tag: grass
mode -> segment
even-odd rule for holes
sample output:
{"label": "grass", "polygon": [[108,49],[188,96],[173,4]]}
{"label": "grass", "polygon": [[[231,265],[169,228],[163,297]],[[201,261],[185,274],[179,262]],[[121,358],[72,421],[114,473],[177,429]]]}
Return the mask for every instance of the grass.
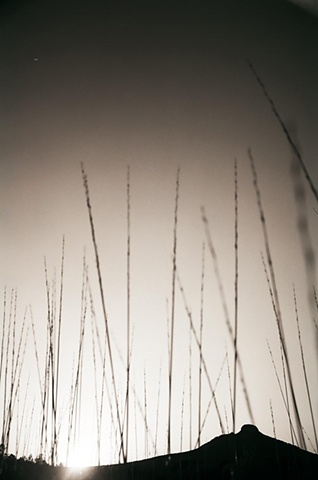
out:
{"label": "grass", "polygon": [[299,343],[301,358],[304,377],[306,388],[307,396],[309,404],[310,413],[314,435],[315,443],[315,450],[318,454],[318,443],[317,434],[314,416],[313,409],[312,400],[310,391],[306,365],[304,352],[299,321],[296,293],[294,288],[294,297],[295,313]]}
{"label": "grass", "polygon": [[[202,352],[203,333],[204,317],[204,295],[205,273],[205,244],[203,241],[202,248],[202,256],[201,277],[200,300],[200,320],[199,343],[199,352]],[[201,420],[202,398],[202,359],[200,353],[199,366],[199,375],[198,398],[198,448],[201,444]]]}
{"label": "grass", "polygon": [[235,270],[234,293],[234,339],[233,343],[234,349],[233,388],[233,424],[232,431],[235,432],[236,430],[236,406],[237,384],[237,372],[238,350],[238,284],[238,189],[237,166],[237,162],[235,159],[234,172],[234,182],[235,186],[234,191],[235,218],[235,237],[234,241],[235,255]]}
{"label": "grass", "polygon": [[85,192],[90,224],[91,228],[92,240],[93,242],[97,269],[103,313],[105,325],[105,329],[107,345],[108,350],[111,369],[111,374],[113,390],[115,402],[117,421],[120,434],[120,455],[122,455],[123,461],[126,462],[126,455],[124,449],[123,432],[120,415],[119,406],[117,395],[118,395],[116,385],[114,365],[113,360],[112,349],[108,324],[108,319],[106,309],[104,293],[99,257],[95,233],[95,229],[93,220],[92,209],[90,201],[89,191],[87,177],[82,163],[82,173],[83,181]]}
{"label": "grass", "polygon": [[169,373],[168,386],[169,390],[168,411],[168,419],[167,442],[167,451],[169,455],[171,451],[171,418],[172,396],[172,383],[173,363],[174,331],[175,307],[175,293],[176,271],[177,249],[177,233],[178,213],[179,191],[179,182],[180,170],[179,168],[177,173],[176,188],[175,207],[174,218],[173,241],[173,258],[172,279],[172,283],[171,316],[171,327],[170,338],[169,361]]}
{"label": "grass", "polygon": [[306,442],[305,442],[299,410],[292,378],[291,369],[287,350],[287,346],[283,326],[282,319],[275,273],[271,252],[268,233],[266,223],[265,216],[262,204],[261,196],[258,184],[258,180],[253,156],[251,150],[248,151],[253,177],[253,183],[255,190],[262,228],[264,239],[265,248],[270,277],[271,287],[273,294],[272,296],[273,300],[273,306],[278,330],[278,334],[284,357],[284,363],[286,367],[289,387],[293,405],[294,412],[296,419],[296,423],[298,435],[299,446],[304,449],[306,449]]}
{"label": "grass", "polygon": [[131,229],[130,225],[131,221],[130,216],[131,205],[130,194],[130,169],[128,166],[127,171],[127,301],[127,334],[126,361],[127,367],[126,392],[125,405],[126,427],[126,451],[128,456],[129,446],[129,424],[130,402],[130,373],[131,351],[131,320],[130,316],[131,304],[131,289],[130,274],[131,240]]}
{"label": "grass", "polygon": [[[201,212],[204,240],[202,245],[200,278],[198,280],[199,304],[194,307],[198,315],[193,315],[181,277],[178,252],[180,237],[179,223],[182,217],[179,211],[183,197],[178,197],[181,184],[178,168],[175,189],[172,241],[171,297],[168,302],[167,324],[168,348],[167,372],[160,366],[158,381],[151,396],[152,376],[144,365],[142,387],[138,388],[133,365],[132,275],[131,262],[132,247],[131,226],[131,189],[130,168],[127,169],[126,192],[126,350],[120,366],[115,362],[114,337],[111,330],[106,305],[106,297],[87,175],[82,164],[82,176],[95,262],[104,331],[100,332],[93,288],[85,254],[83,260],[80,325],[76,360],[69,388],[69,400],[63,410],[61,395],[62,352],[64,289],[65,237],[62,242],[59,290],[55,274],[50,282],[46,260],[44,264],[46,299],[46,338],[44,352],[41,359],[32,308],[25,310],[20,333],[17,328],[17,292],[12,289],[8,306],[7,289],[4,290],[0,366],[1,397],[3,404],[1,442],[6,453],[13,444],[17,455],[23,443],[23,454],[31,448],[31,426],[38,430],[35,455],[56,466],[61,458],[61,433],[64,411],[68,412],[67,424],[66,461],[82,433],[83,374],[85,367],[88,331],[87,322],[90,315],[90,351],[94,374],[91,387],[96,433],[96,463],[100,465],[102,450],[113,448],[116,461],[126,463],[132,456],[132,446],[135,442],[136,459],[142,450],[144,457],[158,454],[160,420],[166,415],[166,421],[161,421],[166,439],[166,451],[169,455],[173,451],[172,434],[177,428],[176,418],[180,416],[179,444],[181,451],[186,444],[190,448],[202,445],[202,432],[208,427],[211,439],[218,432],[236,431],[240,420],[238,402],[244,403],[251,423],[257,423],[244,370],[244,356],[239,343],[240,279],[245,266],[240,264],[239,235],[239,197],[238,166],[235,160],[234,169],[234,274],[233,312],[231,316],[214,239],[206,211],[202,206]],[[310,443],[317,453],[318,447],[315,412],[302,338],[295,288],[293,294],[300,357],[313,435],[306,433],[301,414],[304,407],[298,399],[284,326],[276,270],[267,221],[254,157],[250,148],[248,153],[265,251],[263,265],[275,322],[280,351],[281,373],[275,359],[272,347],[268,342],[270,356],[290,430],[291,440],[305,450]],[[298,210],[298,225],[305,267],[311,316],[315,323],[318,302],[314,283],[316,275],[314,252],[306,212],[305,189],[299,178],[303,174],[314,197],[318,201],[316,189],[299,151],[266,88],[252,64],[249,64],[297,159],[299,170],[294,170],[296,203]],[[206,303],[209,294],[208,274],[213,274],[231,347],[230,354],[226,349],[222,365],[209,363],[206,345],[205,330],[207,320]],[[33,372],[37,386],[28,424],[26,407],[30,391],[28,379],[24,392],[21,386],[25,354],[28,344],[28,322],[32,327],[34,365]],[[180,318],[186,318],[187,326],[182,328],[189,340],[184,358],[189,360],[187,372],[182,375],[181,395],[177,396],[178,374],[175,361],[176,325]],[[269,398],[269,416],[274,437],[279,436],[273,398]],[[227,400],[216,392],[223,378],[227,377]],[[197,407],[197,428],[192,418]],[[207,426],[208,421],[213,417],[216,422]],[[195,370],[198,376],[196,385],[193,378]],[[37,420],[35,404],[40,406]],[[16,428],[15,441],[12,427],[14,423]],[[231,422],[228,417],[227,408],[231,410]],[[187,422],[190,430],[185,434]],[[105,446],[105,438],[111,439]],[[221,408],[219,398],[224,402]],[[106,419],[110,419],[110,428]]]}
{"label": "grass", "polygon": [[[223,417],[228,424],[227,412],[223,415],[218,404],[216,390],[226,361],[228,365],[229,395],[232,414],[232,431],[236,430],[237,418],[236,404],[237,388],[236,371],[240,372],[241,379],[245,386],[245,397],[248,408],[251,411],[238,345],[238,195],[237,164],[235,163],[234,201],[235,211],[234,245],[235,255],[234,298],[234,329],[232,328],[216,252],[212,239],[206,213],[202,209],[202,217],[207,245],[212,259],[213,268],[223,306],[223,311],[234,353],[232,375],[226,352],[217,380],[213,386],[209,366],[204,356],[203,344],[205,277],[206,273],[205,242],[202,246],[199,319],[198,334],[177,267],[177,233],[179,190],[179,170],[177,174],[173,239],[171,318],[168,324],[168,354],[169,360],[168,391],[169,415],[167,425],[167,452],[171,452],[171,415],[173,376],[174,321],[176,304],[176,284],[178,284],[180,295],[189,324],[189,364],[188,375],[189,397],[189,439],[196,437],[195,448],[201,444],[201,434],[207,420],[212,402],[217,415],[221,433],[228,431],[229,427],[225,428]],[[41,368],[32,309],[29,309],[31,322],[35,363],[41,402],[40,455],[54,464],[58,464],[59,432],[57,420],[59,411],[59,383],[60,369],[65,239],[63,237],[59,302],[56,295],[57,287],[55,278],[49,283],[46,259],[44,263],[47,303],[47,337],[43,381],[41,379]],[[114,425],[117,421],[118,449],[118,460],[126,462],[129,449],[129,397],[133,395],[136,418],[138,402],[143,417],[144,429],[144,456],[148,457],[150,450],[149,439],[151,434],[149,424],[147,377],[144,368],[143,407],[138,399],[138,395],[130,383],[131,354],[132,350],[130,316],[130,188],[129,169],[127,180],[127,328],[126,383],[122,413],[117,389],[115,368],[112,362],[112,346],[106,311],[100,267],[86,173],[83,168],[83,178],[90,221],[105,322],[105,336],[108,358],[111,370],[112,398],[108,391],[110,410],[112,399],[115,405],[115,416],[111,419]],[[66,462],[72,445],[80,434],[81,391],[87,311],[91,314],[91,334],[94,371],[94,394],[97,437],[97,461],[99,465],[102,445],[103,409],[105,405],[106,369],[106,348],[103,350],[95,312],[93,294],[90,284],[88,268],[84,254],[83,265],[80,331],[77,358],[70,397]],[[4,407],[2,441],[5,445],[9,445],[12,419],[15,411],[17,421],[16,452],[20,450],[26,413],[26,404],[29,393],[28,385],[23,397],[19,397],[19,386],[27,340],[26,328],[27,316],[25,311],[20,336],[17,340],[17,292],[11,291],[9,314],[7,319],[7,295],[5,289],[1,349],[1,380],[5,386],[3,393],[3,403]],[[283,386],[271,348],[268,346],[275,373],[291,429],[291,440],[296,442],[302,449],[307,447],[292,377],[283,325],[274,265],[253,154],[249,151],[249,155],[260,220],[263,231],[266,259],[263,263],[282,352]],[[318,450],[316,426],[301,336],[296,296],[294,291],[295,313],[301,359],[314,436],[314,449]],[[192,340],[198,351],[198,427],[195,435],[192,422],[193,392],[192,366],[194,354]],[[161,389],[161,367],[157,392],[154,453],[158,453],[157,447]],[[180,450],[184,444],[185,384],[184,380],[180,409],[181,415]],[[202,396],[203,374],[210,391],[210,401],[203,416],[202,412]],[[102,370],[102,387],[99,398],[98,379],[96,373],[98,369],[96,352],[97,346]],[[270,399],[270,415],[272,423],[273,435],[277,436],[272,400]],[[16,398],[23,398],[23,408],[21,416],[19,403],[14,410]],[[289,403],[290,394],[295,415],[292,415]],[[138,435],[135,422],[136,444]],[[26,439],[23,452],[29,443]],[[35,414],[33,401],[32,418]],[[126,438],[124,443],[124,430],[126,430]]]}

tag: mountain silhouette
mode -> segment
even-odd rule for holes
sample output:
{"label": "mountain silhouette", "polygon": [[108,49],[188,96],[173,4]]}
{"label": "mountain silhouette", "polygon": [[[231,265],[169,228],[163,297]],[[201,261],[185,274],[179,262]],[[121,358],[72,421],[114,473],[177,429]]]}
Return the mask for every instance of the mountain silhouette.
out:
{"label": "mountain silhouette", "polygon": [[178,480],[206,480],[255,479],[286,480],[297,479],[316,480],[318,473],[318,455],[302,450],[295,446],[262,434],[255,425],[244,425],[239,433],[222,435],[194,450],[186,452],[160,456],[144,460],[123,464],[85,468],[80,472],[64,467],[54,467],[47,465],[37,464],[20,459],[16,460],[13,456],[1,460],[2,470],[0,476],[0,480],[71,480],[75,479],[88,480]]}

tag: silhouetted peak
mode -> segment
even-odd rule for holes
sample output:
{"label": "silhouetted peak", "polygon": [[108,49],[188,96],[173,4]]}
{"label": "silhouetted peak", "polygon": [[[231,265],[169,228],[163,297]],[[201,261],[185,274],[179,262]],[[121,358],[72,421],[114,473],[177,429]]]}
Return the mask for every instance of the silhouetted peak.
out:
{"label": "silhouetted peak", "polygon": [[241,429],[240,433],[246,435],[253,435],[258,434],[260,433],[258,429],[255,425],[251,424],[246,424],[242,426]]}

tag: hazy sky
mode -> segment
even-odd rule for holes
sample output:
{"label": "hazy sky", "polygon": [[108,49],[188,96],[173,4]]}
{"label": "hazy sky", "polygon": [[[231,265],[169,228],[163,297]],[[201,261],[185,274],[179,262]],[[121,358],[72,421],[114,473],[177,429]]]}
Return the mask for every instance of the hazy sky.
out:
{"label": "hazy sky", "polygon": [[[144,406],[144,368],[146,373],[148,419],[151,436],[155,437],[159,371],[161,366],[161,396],[159,413],[158,452],[166,450],[167,407],[167,302],[170,316],[171,303],[173,224],[176,172],[180,165],[180,192],[177,265],[195,324],[199,329],[202,242],[206,240],[199,207],[204,206],[209,220],[232,323],[234,303],[234,158],[238,163],[239,201],[239,347],[258,429],[272,436],[270,398],[273,404],[277,436],[290,441],[288,421],[266,343],[267,337],[279,367],[279,344],[260,254],[264,247],[247,152],[250,146],[255,158],[267,221],[287,338],[306,432],[313,441],[298,349],[292,290],[294,283],[298,293],[301,324],[315,411],[318,406],[317,374],[313,323],[308,309],[306,277],[297,224],[297,218],[290,167],[292,155],[287,142],[246,62],[250,58],[264,81],[286,123],[295,125],[296,138],[314,183],[318,183],[317,145],[318,19],[285,2],[205,2],[195,7],[168,2],[158,7],[96,1],[90,2],[7,2],[1,13],[0,43],[1,233],[1,286],[18,291],[17,329],[21,329],[25,307],[32,306],[43,375],[46,337],[46,292],[43,260],[46,256],[50,283],[54,277],[54,267],[59,282],[62,238],[65,234],[65,277],[62,328],[62,369],[58,419],[62,422],[59,458],[64,461],[72,366],[77,357],[80,318],[83,252],[85,247],[98,324],[104,335],[98,286],[80,165],[83,161],[88,177],[105,290],[110,329],[119,351],[126,356],[126,177],[129,164],[131,177],[131,317],[133,326],[132,377],[140,403]],[[181,408],[184,390],[183,448],[194,446],[197,433],[198,391],[198,350],[192,342],[192,416],[189,410],[189,323],[180,294],[177,288],[173,388],[173,451],[180,450]],[[206,251],[203,349],[213,384],[217,379],[227,347],[232,371],[233,352],[226,328],[211,257]],[[88,450],[89,462],[96,462],[95,400],[90,316],[88,312],[85,346],[80,454]],[[38,440],[40,400],[32,333],[30,328],[20,390],[20,420],[29,372],[30,378],[24,422],[27,430],[34,400],[36,415],[30,435],[30,450]],[[138,407],[135,421],[133,393],[131,397],[131,459],[145,455],[143,422]],[[226,366],[216,393],[224,422],[230,421],[230,397]],[[317,245],[317,204],[306,185],[309,224],[313,245]],[[212,407],[201,437],[204,442],[221,433],[217,418]],[[105,426],[103,461],[117,459],[113,431]],[[113,343],[120,401],[124,402],[125,372]],[[250,420],[239,388],[237,429]],[[202,407],[204,413],[211,395],[204,377]],[[101,382],[101,369],[98,357],[98,386]],[[139,440],[135,447],[135,423]],[[149,454],[155,453],[149,441]]]}

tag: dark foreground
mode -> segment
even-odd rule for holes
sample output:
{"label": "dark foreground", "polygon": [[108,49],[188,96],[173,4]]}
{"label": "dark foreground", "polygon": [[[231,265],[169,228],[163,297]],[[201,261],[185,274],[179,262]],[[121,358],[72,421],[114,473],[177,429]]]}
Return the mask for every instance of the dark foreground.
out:
{"label": "dark foreground", "polygon": [[64,467],[54,467],[18,460],[11,456],[5,460],[0,456],[1,466],[0,480],[7,480],[143,480],[147,479],[156,480],[170,479],[195,480],[255,479],[286,480],[297,479],[318,480],[318,455],[313,454],[286,443],[261,434],[255,426],[245,425],[238,434],[230,434],[217,437],[208,443],[197,449],[189,452],[161,456],[141,461],[117,465],[86,468],[80,473]]}

